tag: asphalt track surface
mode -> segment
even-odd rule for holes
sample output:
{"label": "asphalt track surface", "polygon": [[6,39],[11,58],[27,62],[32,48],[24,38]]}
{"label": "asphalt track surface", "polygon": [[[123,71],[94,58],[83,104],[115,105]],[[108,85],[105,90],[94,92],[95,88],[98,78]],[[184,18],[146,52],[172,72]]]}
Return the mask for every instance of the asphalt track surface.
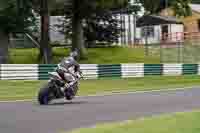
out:
{"label": "asphalt track surface", "polygon": [[67,102],[62,100],[56,101],[47,106],[40,106],[36,101],[32,102],[26,102],[0,103],[0,132],[3,133],[59,133],[65,131],[69,131],[76,128],[85,127],[91,127],[98,123],[110,122],[117,121],[121,121],[129,119],[135,119],[137,118],[163,114],[168,113],[196,110],[200,109],[200,89],[194,88],[195,89],[172,91],[155,92],[147,93],[143,93],[125,94],[105,96],[89,97],[79,97],[71,102]]}

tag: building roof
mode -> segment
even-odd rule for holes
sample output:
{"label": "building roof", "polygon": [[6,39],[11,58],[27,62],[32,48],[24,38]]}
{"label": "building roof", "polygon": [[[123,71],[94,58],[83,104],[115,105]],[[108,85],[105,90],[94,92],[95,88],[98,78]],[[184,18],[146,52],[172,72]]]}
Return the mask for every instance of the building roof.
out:
{"label": "building roof", "polygon": [[197,12],[200,13],[200,4],[190,4],[190,6],[192,10]]}
{"label": "building roof", "polygon": [[156,25],[171,24],[181,24],[183,23],[174,17],[157,16],[155,15],[146,15],[144,16],[143,16],[137,20],[137,27],[150,26]]}

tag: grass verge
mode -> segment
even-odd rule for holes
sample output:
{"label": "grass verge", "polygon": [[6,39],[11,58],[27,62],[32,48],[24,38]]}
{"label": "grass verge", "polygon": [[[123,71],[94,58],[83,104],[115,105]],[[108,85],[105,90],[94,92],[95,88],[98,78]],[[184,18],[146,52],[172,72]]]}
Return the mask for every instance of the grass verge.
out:
{"label": "grass verge", "polygon": [[[145,53],[144,48],[128,48],[116,47],[112,47],[110,48],[89,48],[88,51],[88,58],[80,61],[80,63],[99,64],[110,64],[129,63],[158,63],[160,62],[160,58],[158,55],[158,54],[153,55],[149,55],[147,58],[144,53]],[[34,48],[32,49],[10,49],[10,54],[9,63],[12,64],[37,64],[42,63],[38,60],[39,50]],[[53,48],[53,63],[56,64],[64,57],[68,56],[69,52],[69,49],[67,48]]]}
{"label": "grass verge", "polygon": [[199,133],[200,131],[200,125],[199,127],[200,119],[200,112],[190,112],[186,113],[176,113],[172,115],[167,115],[156,117],[131,121],[124,122],[120,123],[108,124],[98,125],[95,127],[94,128],[80,129],[70,132],[73,133],[120,133]]}
{"label": "grass verge", "polygon": [[[140,78],[118,79],[107,79],[91,80],[87,80],[81,81],[80,86],[80,90],[78,94],[83,96],[86,95],[91,95],[104,93],[108,93],[112,91],[141,91],[162,90],[175,88],[196,86],[200,85],[200,76],[195,75],[191,75],[189,76],[167,77],[162,76],[164,77],[157,76]],[[37,93],[39,89],[42,85],[46,83],[46,81],[24,81],[20,80],[16,81],[12,80],[1,80],[0,83],[0,100],[15,100],[32,99],[36,99]]]}

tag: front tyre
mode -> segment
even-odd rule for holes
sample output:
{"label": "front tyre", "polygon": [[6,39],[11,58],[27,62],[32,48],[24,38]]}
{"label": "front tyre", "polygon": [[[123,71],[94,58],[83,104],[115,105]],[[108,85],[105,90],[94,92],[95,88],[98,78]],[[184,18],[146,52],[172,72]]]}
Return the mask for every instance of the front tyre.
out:
{"label": "front tyre", "polygon": [[69,89],[65,97],[66,97],[67,100],[72,100],[75,96],[77,94],[78,88],[78,83],[74,83],[76,84],[71,88],[69,88]]}
{"label": "front tyre", "polygon": [[51,99],[50,95],[51,93],[49,85],[45,86],[45,87],[40,89],[38,96],[38,101],[40,104],[41,105],[48,105],[48,103],[49,103]]}

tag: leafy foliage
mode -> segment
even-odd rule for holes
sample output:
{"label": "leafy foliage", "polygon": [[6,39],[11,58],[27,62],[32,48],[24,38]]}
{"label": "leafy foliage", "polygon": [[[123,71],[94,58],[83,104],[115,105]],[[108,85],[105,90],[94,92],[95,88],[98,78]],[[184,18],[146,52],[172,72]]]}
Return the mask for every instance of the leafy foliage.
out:
{"label": "leafy foliage", "polygon": [[164,2],[166,1],[163,0],[139,0],[142,4],[146,11],[146,14],[155,14],[162,10],[164,8],[165,4]]}
{"label": "leafy foliage", "polygon": [[141,2],[145,9],[147,14],[156,14],[160,12],[162,10],[167,7],[172,7],[172,9],[174,9],[176,16],[187,16],[191,15],[191,9],[189,5],[191,2],[191,0],[138,0]]}
{"label": "leafy foliage", "polygon": [[174,0],[171,4],[174,11],[175,11],[176,15],[176,16],[180,17],[178,16],[182,16],[187,17],[185,16],[190,16],[192,13],[191,9],[189,5],[191,2],[191,0]]}
{"label": "leafy foliage", "polygon": [[200,4],[200,1],[198,0],[192,0],[192,3],[199,4]]}
{"label": "leafy foliage", "polygon": [[120,34],[119,21],[111,12],[107,11],[106,11],[102,14],[100,13],[93,17],[87,19],[86,21],[86,25],[84,27],[84,31],[86,38],[86,42],[92,42],[97,41],[102,42],[106,42],[110,43],[117,42],[118,39]]}
{"label": "leafy foliage", "polygon": [[31,6],[32,6],[30,2],[26,0],[23,1],[23,7],[19,7],[16,0],[9,0],[5,1],[5,0],[1,2],[2,4],[1,8],[0,9],[0,23],[1,27],[0,28],[7,33],[14,32],[22,32],[30,30],[29,28],[35,24],[36,20],[36,19],[33,13]]}
{"label": "leafy foliage", "polygon": [[[112,43],[117,41],[119,37],[121,29],[119,27],[120,21],[116,17],[116,16],[112,14],[112,11],[119,10],[128,7],[128,0],[112,0],[110,1],[99,0],[93,1],[85,0],[82,3],[80,8],[76,8],[76,12],[80,12],[80,17],[82,17],[83,21],[83,25],[85,40],[87,44],[91,44],[91,42],[96,42],[94,41]],[[73,6],[68,3],[67,5],[66,3],[65,18],[60,20],[64,23],[64,28],[63,25],[55,25],[60,28],[61,28],[61,33],[65,34],[67,39],[71,38],[72,36],[72,19],[73,13],[71,7]],[[129,11],[134,12],[136,11],[134,10],[138,10],[138,7],[129,6]],[[117,3],[115,5],[114,1]]]}
{"label": "leafy foliage", "polygon": [[[88,17],[84,19],[83,25],[85,40],[86,43],[90,45],[92,43],[96,41],[101,42],[103,42],[112,43],[117,41],[120,34],[119,21],[110,11],[104,11],[98,13],[94,16]],[[60,19],[61,22],[64,23],[64,28],[63,25],[57,25],[55,26],[61,28],[60,32],[66,36],[66,39],[70,39],[72,36],[72,22],[70,18],[66,17],[65,19]]]}

